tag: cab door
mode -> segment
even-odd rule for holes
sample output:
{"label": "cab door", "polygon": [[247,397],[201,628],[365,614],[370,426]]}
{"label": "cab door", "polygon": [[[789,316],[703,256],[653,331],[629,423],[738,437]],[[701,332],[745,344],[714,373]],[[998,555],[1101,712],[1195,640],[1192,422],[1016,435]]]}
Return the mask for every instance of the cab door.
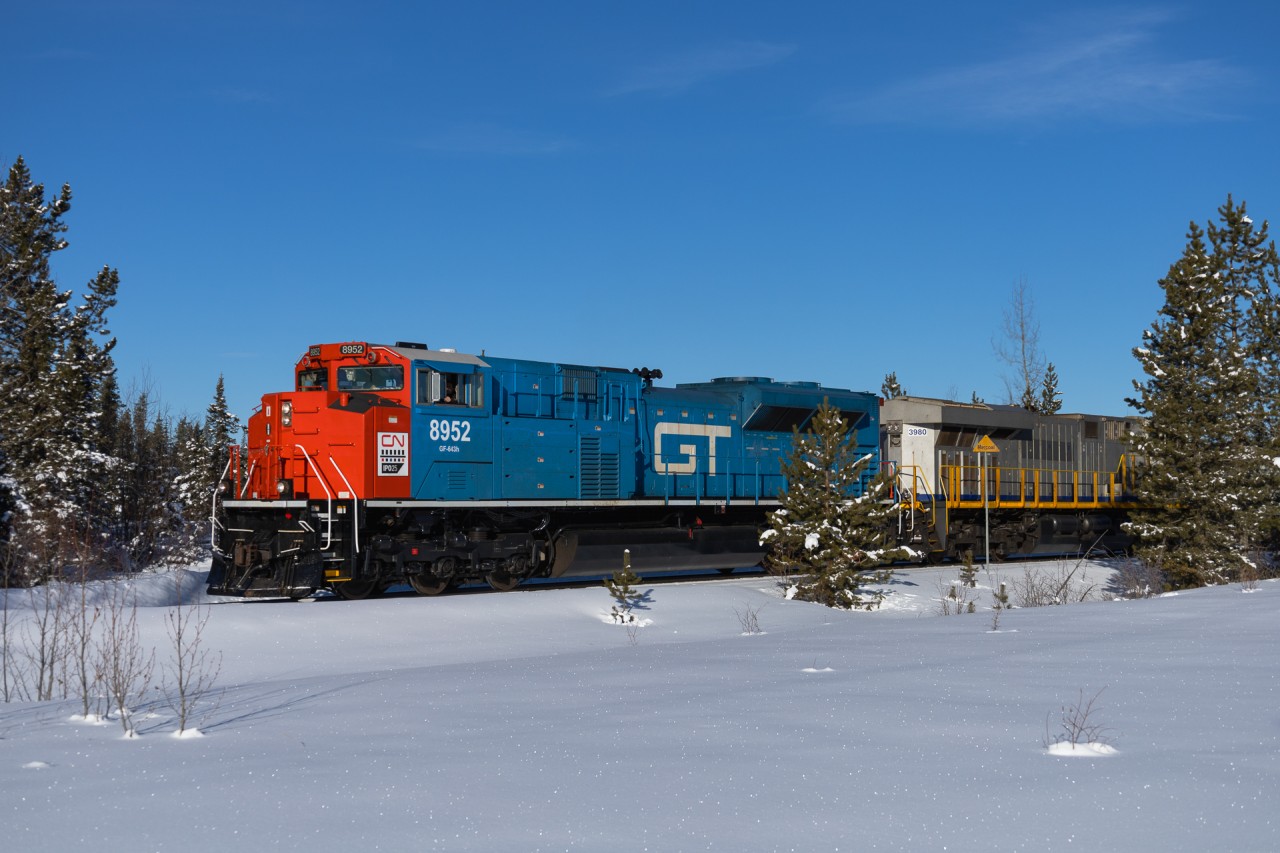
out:
{"label": "cab door", "polygon": [[486,371],[475,364],[421,361],[414,363],[413,420],[410,472],[414,498],[421,500],[479,500],[492,498],[492,427],[486,391]]}

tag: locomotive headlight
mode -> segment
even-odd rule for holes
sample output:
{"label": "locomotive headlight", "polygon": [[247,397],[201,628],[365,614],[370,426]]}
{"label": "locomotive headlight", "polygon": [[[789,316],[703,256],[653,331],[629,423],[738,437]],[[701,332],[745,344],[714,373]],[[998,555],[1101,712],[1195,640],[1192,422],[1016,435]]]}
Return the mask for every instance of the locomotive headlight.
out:
{"label": "locomotive headlight", "polygon": [[283,426],[290,426],[292,421],[292,403],[289,401],[283,401],[280,406],[281,418],[281,422]]}
{"label": "locomotive headlight", "polygon": [[290,480],[282,478],[276,482],[276,488],[278,496],[283,499],[290,497],[292,490],[292,484]]}
{"label": "locomotive headlight", "polygon": [[217,489],[218,493],[224,495],[229,494],[231,491],[232,485],[229,479],[223,479],[218,482]]}

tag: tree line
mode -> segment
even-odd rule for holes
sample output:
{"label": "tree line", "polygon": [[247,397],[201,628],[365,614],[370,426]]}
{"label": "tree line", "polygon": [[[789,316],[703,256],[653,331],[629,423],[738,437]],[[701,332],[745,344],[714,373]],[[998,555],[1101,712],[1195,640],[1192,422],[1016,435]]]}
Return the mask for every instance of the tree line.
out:
{"label": "tree line", "polygon": [[79,300],[58,285],[51,271],[51,257],[68,246],[66,217],[73,195],[68,184],[49,197],[19,156],[0,189],[0,566],[5,584],[34,582],[90,548],[95,560],[118,569],[149,565],[167,559],[190,559],[198,553],[202,536],[208,537],[209,497],[226,461],[226,447],[240,433],[237,419],[228,412],[221,377],[203,419],[168,417],[160,401],[145,390],[122,396],[112,353],[116,343],[107,322],[120,282],[118,271],[105,265],[85,286]]}

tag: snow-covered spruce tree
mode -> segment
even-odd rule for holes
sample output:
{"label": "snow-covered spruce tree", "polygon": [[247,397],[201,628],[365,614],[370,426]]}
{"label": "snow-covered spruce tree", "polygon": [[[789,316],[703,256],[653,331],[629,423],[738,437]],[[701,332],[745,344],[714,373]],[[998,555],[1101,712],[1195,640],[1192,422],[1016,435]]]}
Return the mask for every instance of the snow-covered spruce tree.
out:
{"label": "snow-covered spruce tree", "polygon": [[208,542],[212,492],[216,484],[210,480],[208,446],[203,425],[184,417],[179,419],[174,430],[173,447],[173,463],[175,472],[172,496],[175,516],[175,556],[187,559],[196,559],[203,543]]}
{"label": "snow-covered spruce tree", "polygon": [[241,429],[239,418],[230,412],[226,401],[223,375],[219,375],[213,400],[207,408],[204,429],[206,448],[207,481],[211,489],[215,486],[227,467],[229,456],[229,445],[238,441]]}
{"label": "snow-covered spruce tree", "polygon": [[29,511],[32,473],[45,446],[37,441],[36,422],[47,423],[45,412],[49,407],[47,378],[53,369],[56,350],[65,330],[64,308],[69,295],[59,291],[50,276],[49,256],[68,245],[62,234],[67,227],[60,217],[70,209],[71,191],[65,184],[59,194],[46,202],[43,185],[34,183],[21,156],[9,170],[6,182],[0,188],[0,424],[0,460],[6,467],[0,476],[8,485],[8,505],[0,508],[0,514],[15,522]]}
{"label": "snow-covered spruce tree", "polygon": [[71,191],[66,184],[54,198],[46,200],[44,186],[34,182],[22,157],[17,158],[0,190],[0,424],[0,442],[1,518],[27,526],[29,536],[40,535],[41,528],[73,515],[80,524],[88,515],[84,505],[109,461],[102,453],[99,426],[106,399],[103,392],[106,376],[114,370],[110,355],[114,341],[107,340],[106,313],[114,304],[119,275],[105,267],[87,286],[82,306],[70,309],[71,292],[60,290],[51,275],[50,256],[66,247],[64,214],[70,209]]}
{"label": "snow-covered spruce tree", "polygon": [[887,582],[889,572],[873,570],[896,555],[883,550],[890,509],[881,503],[889,488],[885,477],[875,477],[859,496],[872,457],[857,455],[849,425],[836,407],[824,400],[804,434],[794,429],[792,451],[782,468],[788,485],[780,494],[781,509],[769,514],[769,527],[761,535],[761,544],[769,549],[765,564],[775,573],[797,576],[795,597],[834,607],[872,609],[878,606],[883,595],[866,591],[867,584]]}
{"label": "snow-covered spruce tree", "polygon": [[1274,244],[1267,244],[1267,226],[1256,229],[1244,210],[1229,199],[1219,210],[1221,224],[1211,223],[1207,233],[1192,221],[1183,254],[1160,282],[1166,301],[1135,353],[1146,378],[1135,384],[1136,396],[1127,402],[1148,418],[1134,449],[1143,466],[1137,487],[1142,509],[1134,511],[1127,529],[1137,537],[1136,556],[1161,570],[1169,587],[1178,588],[1230,581],[1253,559],[1278,492],[1280,471],[1271,461],[1275,453],[1275,397],[1266,393],[1274,381],[1277,344],[1274,327],[1280,275]]}
{"label": "snow-covered spruce tree", "polygon": [[175,496],[177,474],[169,423],[152,403],[147,393],[142,392],[127,409],[119,430],[118,454],[123,461],[123,475],[120,479],[120,510],[117,536],[120,546],[135,565],[146,566],[168,557],[181,530],[181,516]]}

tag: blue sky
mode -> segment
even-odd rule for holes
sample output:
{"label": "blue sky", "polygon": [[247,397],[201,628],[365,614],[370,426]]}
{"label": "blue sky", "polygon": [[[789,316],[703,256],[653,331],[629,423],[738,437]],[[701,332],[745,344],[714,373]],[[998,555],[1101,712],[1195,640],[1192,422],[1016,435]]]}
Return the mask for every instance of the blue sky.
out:
{"label": "blue sky", "polygon": [[172,414],[202,414],[221,372],[234,410],[246,417],[262,393],[287,387],[293,363],[312,342],[413,340],[496,355],[665,370],[665,384],[747,374],[875,391],[891,369],[911,393],[1004,401],[1003,366],[991,347],[1016,282],[1025,279],[1041,324],[1041,349],[1057,366],[1067,410],[1122,414],[1138,367],[1130,352],[1161,302],[1157,282],[1181,251],[1188,221],[1206,222],[1231,192],[1259,221],[1280,216],[1280,176],[1276,165],[1279,8],[1268,2],[1150,4],[753,2],[539,3],[129,2],[45,0],[8,9],[0,156],[6,167],[20,154],[47,188],[72,184],[71,247],[54,259],[61,284],[78,288],[104,263],[121,270],[120,303],[112,314],[122,385],[150,386]]}

